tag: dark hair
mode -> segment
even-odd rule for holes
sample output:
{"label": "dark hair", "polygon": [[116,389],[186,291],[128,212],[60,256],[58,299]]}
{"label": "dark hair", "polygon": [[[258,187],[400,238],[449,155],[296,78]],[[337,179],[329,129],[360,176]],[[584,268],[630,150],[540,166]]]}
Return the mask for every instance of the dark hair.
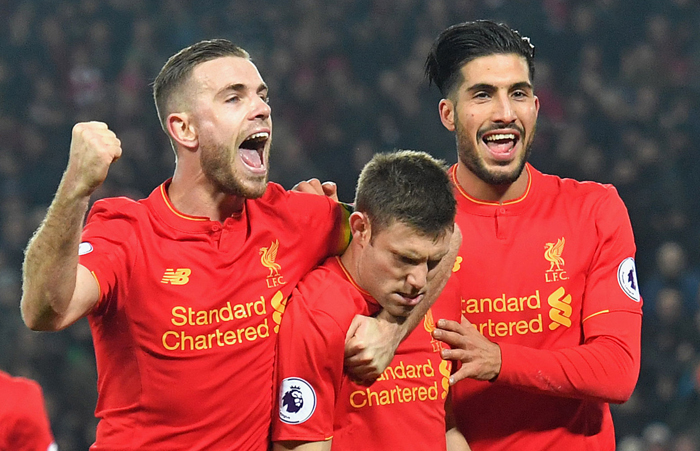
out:
{"label": "dark hair", "polygon": [[535,49],[529,38],[521,36],[517,31],[504,24],[486,20],[479,20],[453,25],[444,30],[434,42],[425,64],[425,73],[430,83],[434,83],[445,97],[449,96],[454,88],[461,82],[461,67],[476,58],[496,54],[515,54],[524,57],[527,61],[529,72],[530,82],[534,82],[534,59]]}
{"label": "dark hair", "polygon": [[358,179],[355,201],[355,210],[367,213],[374,234],[395,222],[400,222],[411,227],[423,235],[436,238],[440,237],[453,225],[456,212],[456,203],[445,163],[424,152],[405,150],[399,150],[394,152],[376,154],[364,167]]}
{"label": "dark hair", "polygon": [[160,71],[153,84],[153,93],[154,99],[161,124],[165,130],[165,120],[167,116],[167,105],[173,93],[179,89],[186,82],[194,67],[204,62],[222,57],[231,56],[250,59],[248,52],[225,39],[212,39],[198,42],[181,50],[169,58]]}

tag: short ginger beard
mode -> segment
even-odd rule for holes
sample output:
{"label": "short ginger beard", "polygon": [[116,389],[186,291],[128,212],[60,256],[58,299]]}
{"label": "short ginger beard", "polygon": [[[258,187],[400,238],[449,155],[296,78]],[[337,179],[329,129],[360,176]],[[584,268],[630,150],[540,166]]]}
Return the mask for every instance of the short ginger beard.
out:
{"label": "short ginger beard", "polygon": [[472,145],[471,141],[458,120],[456,120],[456,144],[458,152],[458,158],[466,167],[471,172],[481,180],[490,185],[508,185],[514,183],[520,176],[530,155],[532,143],[534,139],[535,129],[534,126],[531,135],[525,145],[525,151],[520,158],[517,167],[509,173],[496,173],[489,171],[479,153],[477,149]]}
{"label": "short ginger beard", "polygon": [[230,159],[238,157],[236,152],[231,154],[229,148],[221,144],[209,146],[200,146],[200,163],[203,171],[207,179],[221,192],[228,195],[251,199],[255,199],[261,197],[265,192],[267,184],[267,174],[258,176],[251,176],[251,183],[245,184],[246,180],[238,172],[234,163]]}

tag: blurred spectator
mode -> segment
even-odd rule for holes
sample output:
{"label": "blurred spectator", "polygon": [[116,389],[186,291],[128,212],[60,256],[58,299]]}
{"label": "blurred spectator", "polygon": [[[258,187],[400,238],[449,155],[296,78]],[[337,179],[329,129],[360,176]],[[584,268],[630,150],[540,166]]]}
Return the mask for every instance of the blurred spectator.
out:
{"label": "blurred spectator", "polygon": [[683,247],[677,242],[667,241],[658,248],[656,255],[656,272],[650,273],[641,286],[641,292],[645,302],[644,309],[647,314],[654,314],[655,304],[658,300],[659,291],[670,288],[677,290],[682,299],[682,306],[684,315],[694,315],[700,308],[699,298],[700,292],[700,271],[689,265],[687,254]]}
{"label": "blurred spectator", "polygon": [[628,208],[638,244],[637,262],[645,310],[642,372],[636,393],[626,405],[613,407],[621,450],[649,450],[652,445],[675,451],[698,449],[699,417],[697,366],[700,359],[700,195],[700,154],[696,138],[700,132],[700,2],[689,0],[659,2],[559,0],[517,1],[315,0],[258,2],[221,0],[142,2],[123,0],[17,0],[0,3],[0,280],[0,369],[30,371],[44,388],[57,442],[65,450],[86,450],[94,436],[95,371],[90,338],[79,329],[39,337],[23,328],[18,310],[21,252],[56,188],[66,161],[72,124],[80,120],[105,120],[123,141],[124,153],[95,197],[119,195],[141,197],[171,172],[175,157],[153,111],[149,85],[169,54],[203,37],[226,37],[248,49],[270,86],[275,125],[271,178],[287,187],[314,176],[337,182],[341,199],[351,201],[358,171],[373,152],[415,147],[453,163],[453,144],[435,116],[433,94],[422,78],[423,62],[434,37],[449,24],[481,17],[505,21],[535,41],[539,58],[534,81],[541,102],[539,135],[530,160],[543,171],[615,184]]}

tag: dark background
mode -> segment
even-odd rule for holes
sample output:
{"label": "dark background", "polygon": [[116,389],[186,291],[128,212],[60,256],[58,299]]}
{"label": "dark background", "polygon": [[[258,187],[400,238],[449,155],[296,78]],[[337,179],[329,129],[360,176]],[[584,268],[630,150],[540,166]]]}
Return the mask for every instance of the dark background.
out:
{"label": "dark background", "polygon": [[37,379],[44,389],[54,431],[61,450],[86,450],[94,438],[95,372],[90,334],[85,320],[60,333],[40,334],[26,330],[19,316],[22,251],[45,212],[66,165],[72,125],[79,120],[105,120],[122,140],[124,152],[97,195],[143,197],[172,173],[174,156],[156,118],[149,86],[169,55],[200,39],[225,36],[248,50],[270,87],[274,126],[271,179],[288,187],[311,176],[338,182],[341,200],[352,200],[357,172],[374,152],[402,148],[425,150],[452,163],[456,160],[453,136],[441,127],[437,113],[438,92],[423,79],[423,62],[433,40],[444,27],[460,21],[487,18],[506,22],[531,38],[537,49],[535,87],[542,105],[531,161],[538,169],[563,176],[615,184],[628,207],[638,246],[637,261],[645,306],[642,371],[637,389],[629,403],[613,407],[620,450],[698,450],[700,421],[700,323],[698,298],[700,155],[698,141],[700,129],[700,7],[696,1],[568,0],[386,0],[212,1],[50,0],[0,1],[0,369]]}

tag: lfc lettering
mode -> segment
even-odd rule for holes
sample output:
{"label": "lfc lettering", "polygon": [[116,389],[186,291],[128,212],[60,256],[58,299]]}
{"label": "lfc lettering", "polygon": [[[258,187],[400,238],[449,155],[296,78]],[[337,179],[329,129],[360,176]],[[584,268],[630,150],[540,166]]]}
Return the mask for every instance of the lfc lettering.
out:
{"label": "lfc lettering", "polygon": [[569,280],[569,276],[568,276],[567,272],[562,270],[563,271],[553,272],[546,272],[545,275],[545,281],[548,282],[554,282],[558,281]]}

